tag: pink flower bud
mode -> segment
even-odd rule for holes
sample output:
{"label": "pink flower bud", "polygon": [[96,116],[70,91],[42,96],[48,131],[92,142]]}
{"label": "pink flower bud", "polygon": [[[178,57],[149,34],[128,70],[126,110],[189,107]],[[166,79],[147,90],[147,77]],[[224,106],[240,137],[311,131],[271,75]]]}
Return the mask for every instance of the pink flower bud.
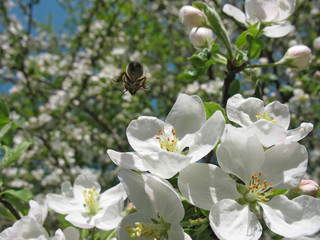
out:
{"label": "pink flower bud", "polygon": [[213,33],[211,29],[203,27],[199,28],[194,27],[194,28],[191,29],[189,36],[191,42],[196,49],[200,49],[208,47],[209,43],[213,40]]}
{"label": "pink flower bud", "polygon": [[182,24],[188,27],[197,27],[202,26],[205,21],[205,17],[204,13],[200,10],[191,6],[185,5],[179,11],[179,19]]}
{"label": "pink flower bud", "polygon": [[315,182],[311,180],[302,180],[298,187],[295,189],[300,193],[306,195],[311,195],[309,196],[317,197],[317,196],[319,189],[319,185]]}
{"label": "pink flower bud", "polygon": [[287,51],[285,55],[285,57],[288,61],[289,65],[293,70],[300,71],[305,69],[308,67],[311,60],[311,49],[308,47],[304,45],[295,45],[297,46],[290,47]]}

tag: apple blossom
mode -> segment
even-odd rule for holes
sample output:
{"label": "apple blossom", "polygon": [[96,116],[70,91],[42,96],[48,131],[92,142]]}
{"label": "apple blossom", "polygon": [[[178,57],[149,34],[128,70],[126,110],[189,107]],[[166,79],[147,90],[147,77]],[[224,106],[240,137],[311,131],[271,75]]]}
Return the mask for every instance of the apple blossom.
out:
{"label": "apple blossom", "polygon": [[[303,195],[291,200],[283,195],[273,195],[274,189],[292,189],[298,186],[307,168],[308,155],[305,147],[295,142],[278,145],[264,151],[263,147],[259,142],[256,135],[242,128],[236,128],[227,124],[225,132],[217,149],[217,157],[220,168],[212,164],[196,163],[191,164],[180,172],[178,183],[179,188],[182,193],[190,202],[196,206],[210,211],[209,218],[211,227],[220,240],[259,239],[262,233],[262,227],[257,217],[261,215],[270,230],[284,237],[292,238],[311,235],[320,230],[320,200],[309,196]],[[235,181],[229,174],[239,179]]]}
{"label": "apple blossom", "polygon": [[99,195],[101,189],[99,184],[92,175],[81,175],[76,178],[73,188],[69,182],[64,182],[61,187],[62,195],[56,194],[47,194],[46,199],[48,207],[61,214],[67,214],[65,219],[78,227],[87,229],[95,227],[104,230],[110,230],[116,228],[118,224],[122,219],[121,214],[126,195],[121,183],[116,185]]}
{"label": "apple blossom", "polygon": [[320,36],[319,36],[313,40],[313,48],[316,50],[320,50]]}
{"label": "apple blossom", "polygon": [[180,240],[191,240],[190,236],[185,233],[180,225],[180,221],[184,218],[184,209],[179,196],[169,182],[151,174],[144,174],[140,175],[130,170],[125,169],[121,169],[119,173],[119,178],[130,200],[138,211],[123,218],[118,228],[118,240],[137,239],[157,239]]}
{"label": "apple blossom", "polygon": [[303,89],[299,88],[297,88],[293,90],[293,95],[289,100],[289,106],[297,109],[300,109],[302,113],[305,113],[310,112],[311,108],[311,103],[309,94],[305,93]]}
{"label": "apple blossom", "polygon": [[10,240],[14,239],[19,240],[25,240],[29,239],[40,240],[70,240],[79,239],[79,234],[78,230],[72,227],[67,228],[62,232],[60,228],[56,231],[54,236],[50,238],[46,230],[42,225],[47,215],[47,206],[45,201],[42,199],[38,202],[31,200],[29,201],[30,208],[28,216],[24,216],[19,220],[15,222],[12,226],[6,229],[0,233],[0,240]]}
{"label": "apple blossom", "polygon": [[313,128],[313,124],[309,123],[302,123],[297,129],[287,130],[290,123],[290,115],[288,107],[286,105],[276,101],[269,103],[265,108],[263,101],[257,98],[251,97],[245,99],[239,94],[237,94],[228,99],[227,106],[227,115],[230,120],[238,124],[242,127],[254,132],[262,144],[266,147],[287,142],[295,142],[301,140],[311,132]]}
{"label": "apple blossom", "polygon": [[232,17],[239,22],[247,26],[254,25],[259,22],[269,26],[264,28],[264,35],[275,38],[282,37],[286,35],[294,29],[293,26],[285,22],[288,17],[293,13],[296,4],[296,0],[245,0],[245,14],[239,9],[229,4],[225,4],[223,8],[223,12]]}
{"label": "apple blossom", "polygon": [[203,25],[205,21],[205,17],[204,13],[200,10],[194,7],[188,5],[184,5],[179,11],[179,19],[182,24],[188,27],[199,27]]}
{"label": "apple blossom", "polygon": [[199,28],[195,27],[191,29],[189,36],[189,38],[191,42],[196,49],[202,49],[208,47],[210,43],[213,39],[213,32],[211,29],[203,27],[201,27]]}
{"label": "apple blossom", "polygon": [[223,132],[225,124],[225,119],[220,111],[215,112],[207,121],[203,103],[199,96],[189,96],[185,94],[179,95],[168,116],[165,122],[154,117],[140,117],[136,120],[131,121],[126,132],[129,143],[136,152],[129,152],[121,153],[109,149],[107,152],[112,161],[117,165],[124,168],[142,171],[148,171],[163,178],[171,178],[190,163],[198,161],[210,152],[218,142]]}
{"label": "apple blossom", "polygon": [[296,71],[300,71],[305,69],[308,67],[311,60],[311,49],[308,47],[304,45],[295,45],[297,46],[290,47],[287,51],[284,56],[279,62],[282,64],[288,65],[291,68]]}

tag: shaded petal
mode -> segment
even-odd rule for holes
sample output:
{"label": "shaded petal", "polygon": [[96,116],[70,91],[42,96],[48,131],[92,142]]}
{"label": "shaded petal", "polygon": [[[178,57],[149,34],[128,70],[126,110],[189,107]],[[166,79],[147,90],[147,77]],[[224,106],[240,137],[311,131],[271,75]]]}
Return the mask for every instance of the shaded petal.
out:
{"label": "shaded petal", "polygon": [[122,219],[121,213],[123,209],[124,205],[124,201],[120,199],[116,202],[113,202],[113,204],[107,207],[104,212],[103,216],[99,219],[99,223],[95,226],[98,228],[104,230],[108,230],[115,229],[121,221]]}
{"label": "shaded petal", "polygon": [[176,134],[179,139],[182,139],[186,134],[190,134],[195,132],[199,130],[206,120],[206,114],[204,106],[202,101],[200,97],[196,95],[189,96],[185,94],[180,94],[172,108],[167,117],[166,122],[170,124],[175,128]]}
{"label": "shaded petal", "polygon": [[257,98],[250,98],[244,99],[241,94],[237,94],[228,99],[226,109],[227,107],[227,113],[228,119],[238,124],[243,127],[250,126],[253,122],[257,121],[257,116],[255,115],[263,113],[264,109],[264,105],[263,101]]}
{"label": "shaded petal", "polygon": [[122,202],[127,198],[127,196],[122,184],[120,183],[115,186],[107,190],[100,195],[99,202],[99,206],[103,208],[105,207],[103,206],[108,206],[112,204],[112,203],[119,202],[119,201]]}
{"label": "shaded petal", "polygon": [[242,205],[238,204],[235,200],[225,199],[213,205],[209,215],[210,225],[213,230],[217,236],[221,240],[252,240],[259,239],[262,233],[262,227],[259,222],[255,214],[249,209],[248,205]]}
{"label": "shaded petal", "polygon": [[280,235],[285,237],[292,238],[311,235],[318,232],[320,229],[320,199],[317,199],[310,196],[303,195],[296,198],[290,201],[286,196],[282,195],[277,195],[267,204],[260,204],[263,209],[263,216],[268,227],[274,232]]}
{"label": "shaded petal", "polygon": [[101,214],[97,213],[99,214],[93,216],[86,213],[87,212],[83,212],[77,211],[79,212],[73,212],[69,214],[64,218],[75,226],[84,229],[89,229],[94,227],[98,224],[99,220],[100,217],[101,219]]}
{"label": "shaded petal", "polygon": [[304,122],[304,123],[301,124],[300,127],[296,128],[297,129],[289,130],[287,131],[286,142],[296,142],[302,139],[308,135],[313,129],[313,124]]}
{"label": "shaded petal", "polygon": [[294,12],[296,4],[296,0],[287,0],[285,1],[281,1],[279,2],[280,12],[279,10],[280,14],[278,21],[282,21],[285,20]]}
{"label": "shaded petal", "polygon": [[67,227],[67,228],[63,230],[64,236],[65,234],[65,239],[68,240],[80,239],[80,234],[78,230],[76,228],[72,227]]}
{"label": "shaded petal", "polygon": [[29,201],[30,209],[28,213],[28,216],[31,217],[36,220],[39,224],[43,225],[44,222],[46,218],[48,211],[47,205],[43,198],[38,202],[31,200]]}
{"label": "shaded petal", "polygon": [[236,20],[241,23],[246,24],[246,17],[244,13],[239,9],[238,8],[233,6],[234,5],[226,4],[223,7],[223,12],[228,15],[232,17]]}
{"label": "shaded petal", "polygon": [[169,230],[168,231],[168,240],[192,240],[189,235],[185,234],[183,229],[180,225],[179,223],[175,223],[177,224],[172,224]]}
{"label": "shaded petal", "polygon": [[193,134],[186,135],[181,141],[182,149],[185,147],[189,147],[189,151],[188,156],[192,158],[191,162],[195,162],[199,160],[203,157],[207,155],[216,145],[220,139],[220,138],[223,133],[225,126],[225,119],[221,112],[222,111],[217,111],[208,119],[200,129],[200,130]]}
{"label": "shaded petal", "polygon": [[140,171],[147,171],[142,162],[142,159],[134,152],[123,152],[125,153],[115,151],[110,149],[106,151],[108,152],[107,153],[110,158],[116,165],[121,167],[123,168],[135,170]]}
{"label": "shaded petal", "polygon": [[284,143],[286,138],[286,129],[281,126],[263,119],[261,119],[254,123],[250,126],[248,128],[249,130],[254,132],[263,146],[267,147],[271,147],[273,145]]}
{"label": "shaded petal", "polygon": [[190,164],[191,158],[191,157],[176,153],[164,151],[164,150],[159,151],[161,152],[154,152],[144,153],[138,154],[142,157],[143,164],[147,170],[156,175],[166,179],[171,178],[185,167]]}
{"label": "shaded petal", "polygon": [[137,209],[138,211],[142,212],[147,213],[148,216],[152,217],[156,217],[155,210],[151,201],[145,191],[145,183],[141,175],[138,174],[130,170],[124,169],[120,169],[118,176],[126,192],[128,197]]}
{"label": "shaded petal", "polygon": [[0,234],[0,239],[3,240],[24,239],[35,239],[42,240],[49,239],[48,233],[46,231],[37,221],[32,218],[27,216],[23,216],[20,220],[16,221],[12,226],[6,229],[2,232]]}
{"label": "shaded petal", "polygon": [[147,194],[154,205],[158,213],[164,218],[165,222],[172,223],[176,223],[181,221],[184,215],[184,210],[179,196],[169,182],[158,177],[150,174],[143,174],[142,176],[145,182],[145,189]]}
{"label": "shaded petal", "polygon": [[265,107],[265,112],[268,114],[270,114],[270,118],[276,120],[276,124],[281,126],[286,130],[288,129],[290,122],[290,115],[288,106],[277,101],[274,101],[270,103]]}
{"label": "shaded petal", "polygon": [[84,204],[85,202],[83,192],[86,189],[91,189],[95,188],[97,193],[100,193],[101,188],[99,184],[96,180],[96,178],[94,175],[86,174],[87,175],[84,174],[80,175],[76,178],[73,186],[74,198],[78,200],[80,202]]}
{"label": "shaded petal", "polygon": [[210,210],[213,204],[220,200],[225,199],[236,199],[242,196],[236,191],[236,182],[232,179],[224,172],[218,167],[212,164],[197,163],[193,163],[187,167],[182,170],[179,175],[178,181],[178,185],[181,192],[186,199],[190,202],[198,207],[208,210]]}
{"label": "shaded petal", "polygon": [[49,194],[46,195],[46,200],[48,207],[61,214],[66,214],[70,213],[74,211],[84,211],[84,207],[82,202],[80,202],[76,199],[63,196],[62,195],[54,194],[49,193]]}
{"label": "shaded petal", "polygon": [[59,230],[56,230],[54,237],[51,238],[51,240],[66,240],[65,236],[61,229],[57,229]]}
{"label": "shaded petal", "polygon": [[267,27],[266,26],[263,30],[263,34],[268,37],[273,38],[278,38],[283,37],[287,35],[295,29],[295,27],[288,23],[284,23],[286,24],[279,25],[275,25]]}
{"label": "shaded petal", "polygon": [[277,145],[265,151],[265,155],[266,157],[263,165],[261,170],[262,172],[262,177],[260,178],[274,183],[273,188],[280,189],[289,189],[297,187],[301,181],[305,173],[307,168],[308,156],[307,151],[305,147],[293,141],[292,143]]}
{"label": "shaded petal", "polygon": [[170,125],[154,117],[146,117],[142,116],[135,120],[131,121],[126,131],[128,141],[131,146],[134,150],[138,152],[149,151],[160,151],[160,146],[159,141],[155,138],[159,135],[159,130],[165,128],[165,125]]}
{"label": "shaded petal", "polygon": [[231,125],[227,124],[225,130],[225,132],[221,140],[221,144],[217,147],[217,154],[218,162],[223,171],[234,174],[241,179],[244,183],[249,184],[252,174],[259,172],[265,158],[263,148],[258,139],[256,135],[250,132],[243,128],[236,128]]}

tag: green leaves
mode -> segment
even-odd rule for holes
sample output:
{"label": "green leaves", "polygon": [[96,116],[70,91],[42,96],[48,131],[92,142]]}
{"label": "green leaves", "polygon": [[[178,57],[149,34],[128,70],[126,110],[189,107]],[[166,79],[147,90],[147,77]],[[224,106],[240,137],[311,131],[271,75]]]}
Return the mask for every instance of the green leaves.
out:
{"label": "green leaves", "polygon": [[10,195],[23,201],[27,203],[33,198],[33,197],[32,193],[29,190],[25,189],[17,190],[11,189],[7,189],[9,190],[6,190],[0,193],[0,196],[6,194],[6,195]]}
{"label": "green leaves", "polygon": [[206,113],[207,119],[209,119],[216,111],[220,110],[222,113],[227,123],[229,123],[229,121],[227,117],[224,109],[218,104],[214,102],[204,102],[204,105]]}
{"label": "green leaves", "polygon": [[31,144],[31,143],[26,141],[21,143],[14,148],[11,148],[7,146],[3,146],[3,148],[5,151],[5,153],[1,162],[0,163],[0,171],[2,171],[4,167],[5,167],[14,162],[22,155],[22,153],[26,151],[27,149]]}
{"label": "green leaves", "polygon": [[9,109],[5,101],[0,97],[0,126],[2,126],[10,121],[9,116]]}

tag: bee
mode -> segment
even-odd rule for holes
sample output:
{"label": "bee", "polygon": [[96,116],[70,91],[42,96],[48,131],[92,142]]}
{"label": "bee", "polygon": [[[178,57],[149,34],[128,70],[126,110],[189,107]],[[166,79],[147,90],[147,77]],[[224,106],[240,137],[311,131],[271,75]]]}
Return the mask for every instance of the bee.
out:
{"label": "bee", "polygon": [[123,81],[124,83],[125,90],[122,92],[124,93],[128,90],[133,97],[141,87],[144,89],[149,89],[146,84],[147,79],[144,75],[143,65],[138,62],[134,61],[129,63],[127,67],[125,72],[121,73],[119,77],[115,80],[113,81],[118,82],[119,82]]}

